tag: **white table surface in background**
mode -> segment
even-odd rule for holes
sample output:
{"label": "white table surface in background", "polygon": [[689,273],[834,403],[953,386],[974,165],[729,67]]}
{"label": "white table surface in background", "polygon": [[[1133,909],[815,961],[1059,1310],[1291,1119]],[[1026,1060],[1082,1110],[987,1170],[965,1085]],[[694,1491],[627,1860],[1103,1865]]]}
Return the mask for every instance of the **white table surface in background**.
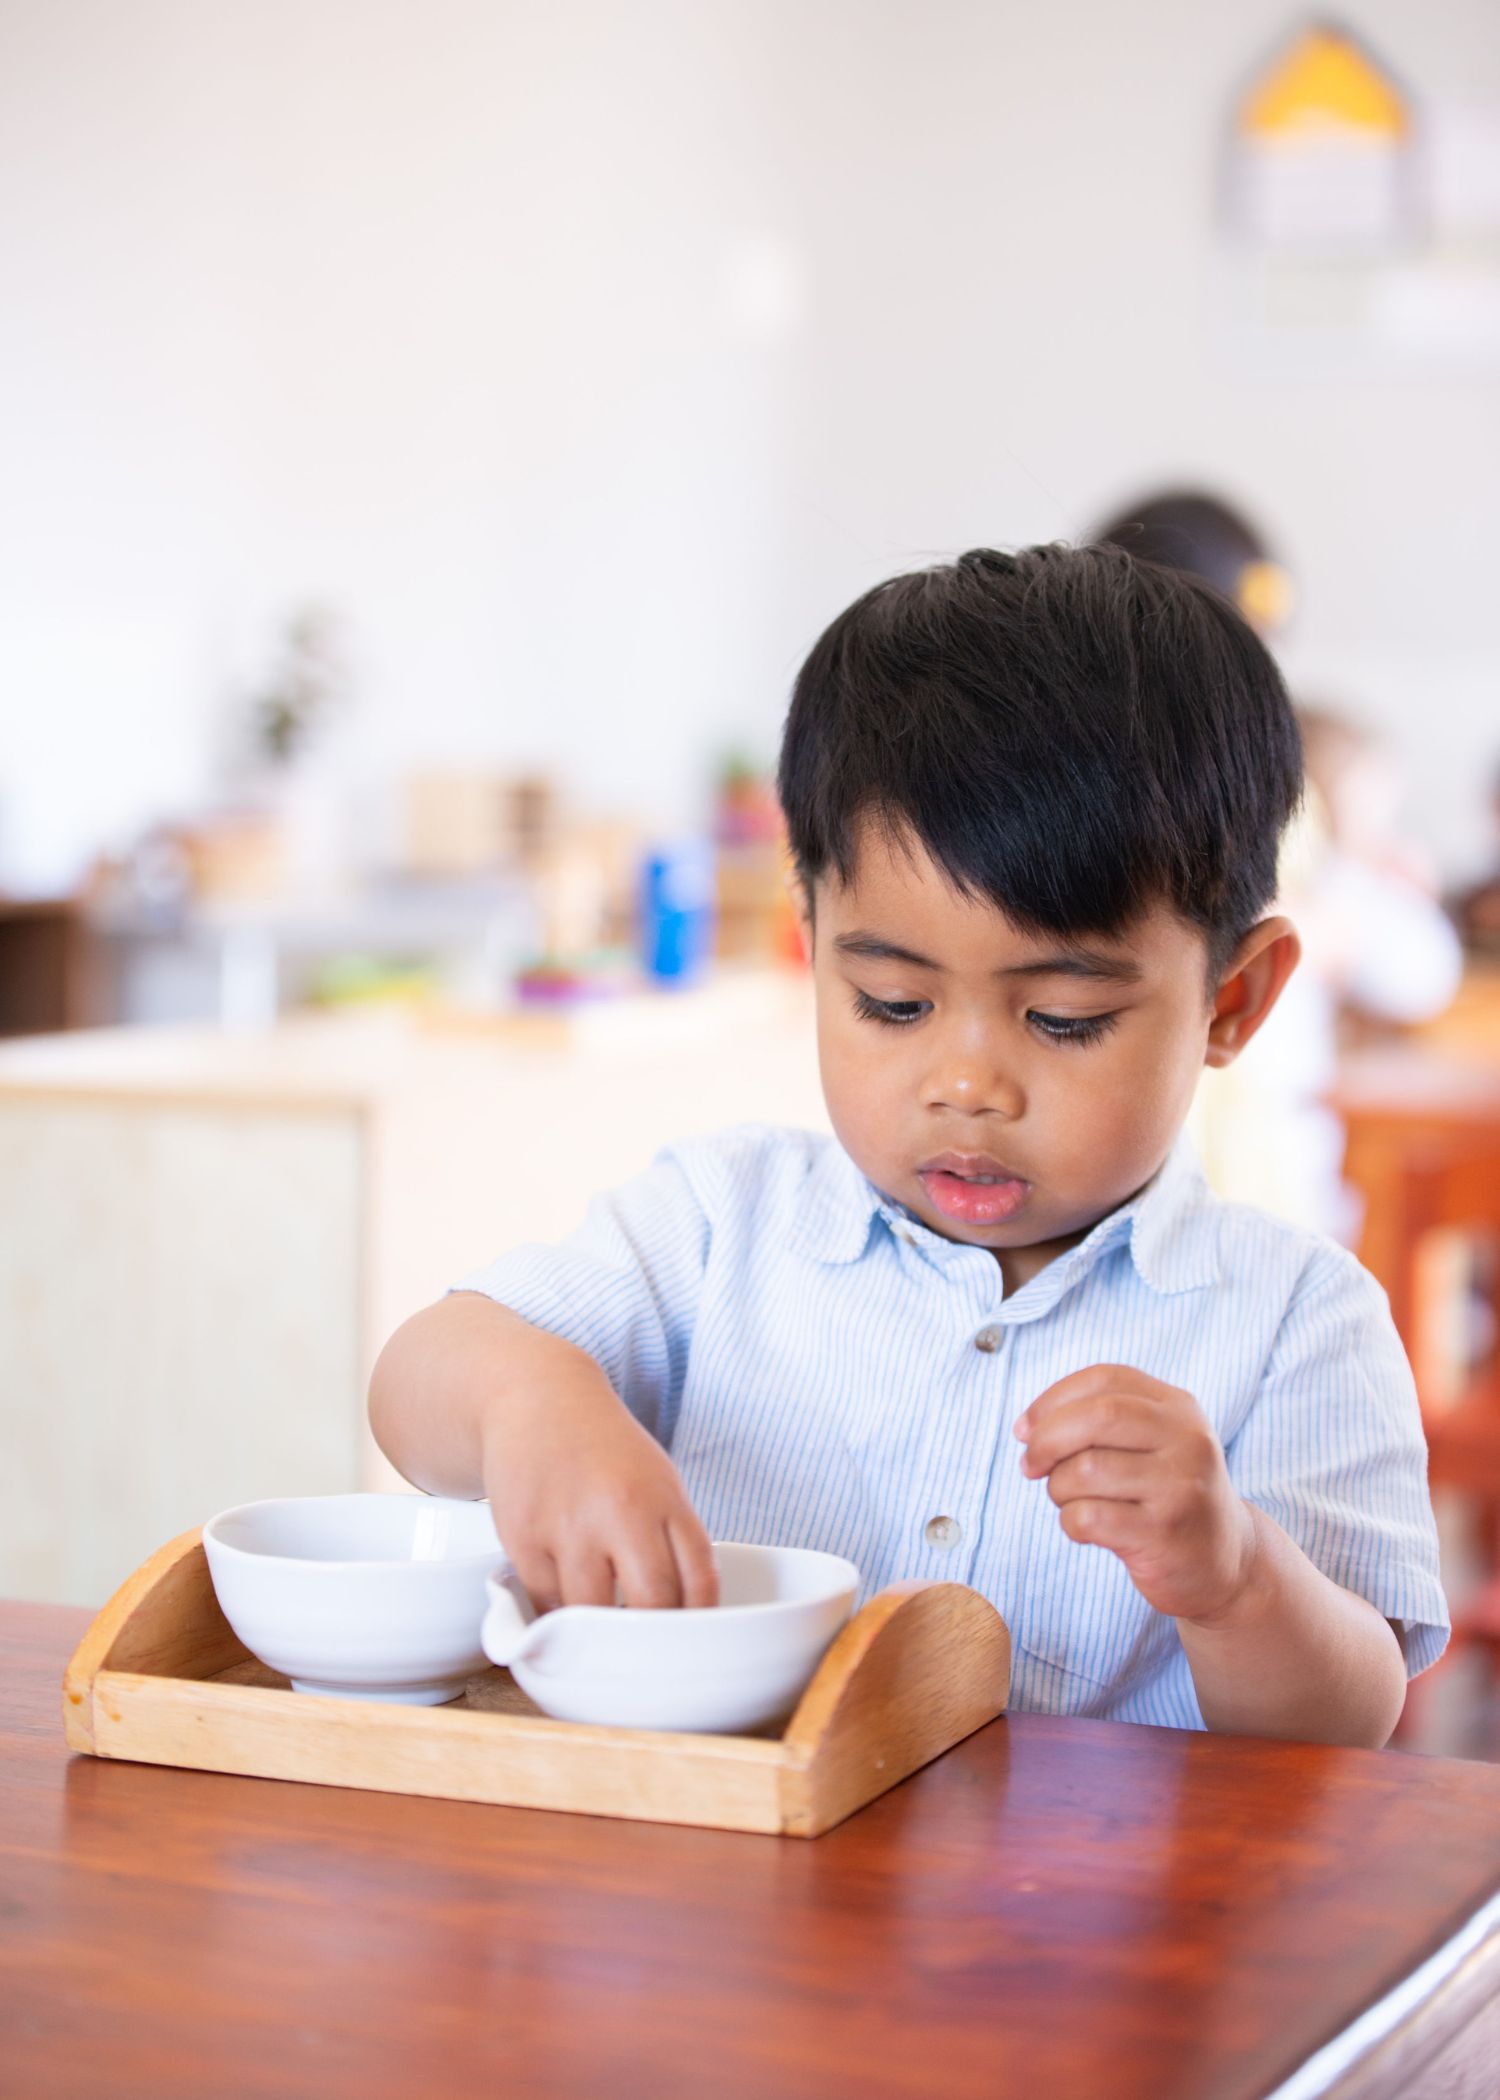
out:
{"label": "white table surface in background", "polygon": [[717,979],[704,990],[491,1021],[382,1012],[299,1019],[260,1033],[174,1027],[90,1032],[0,1045],[0,1386],[10,1397],[15,1443],[0,1477],[0,1592],[93,1604],[154,1545],[226,1504],[258,1495],[393,1483],[364,1428],[363,1397],[373,1357],[392,1328],[466,1270],[526,1238],[554,1239],[581,1217],[590,1196],[638,1171],[669,1139],[751,1119],[827,1128],[816,1071],[810,986],[800,977],[750,972]]}

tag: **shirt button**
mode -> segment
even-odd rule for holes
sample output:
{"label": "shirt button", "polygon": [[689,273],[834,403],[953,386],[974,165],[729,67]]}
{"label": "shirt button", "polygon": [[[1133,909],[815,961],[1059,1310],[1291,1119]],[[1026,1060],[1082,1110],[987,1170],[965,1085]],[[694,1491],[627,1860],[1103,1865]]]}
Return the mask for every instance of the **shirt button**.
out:
{"label": "shirt button", "polygon": [[924,1538],[930,1546],[940,1549],[950,1549],[959,1543],[962,1535],[960,1525],[952,1516],[940,1515],[929,1520],[924,1528]]}
{"label": "shirt button", "polygon": [[1000,1348],[1003,1337],[1003,1331],[999,1326],[987,1325],[978,1332],[974,1339],[974,1347],[984,1353],[993,1353]]}

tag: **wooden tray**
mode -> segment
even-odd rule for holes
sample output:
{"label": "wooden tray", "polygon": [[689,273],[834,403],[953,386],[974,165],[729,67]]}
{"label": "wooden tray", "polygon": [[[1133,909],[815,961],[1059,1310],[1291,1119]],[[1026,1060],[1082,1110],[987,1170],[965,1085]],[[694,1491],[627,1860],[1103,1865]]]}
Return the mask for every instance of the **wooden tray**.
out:
{"label": "wooden tray", "polygon": [[780,1737],[739,1737],[602,1728],[542,1716],[505,1670],[491,1669],[471,1681],[462,1700],[439,1708],[370,1703],[298,1693],[252,1658],[223,1619],[197,1529],[166,1545],[129,1578],[86,1631],[64,1675],[64,1718],[71,1748],[104,1757],[331,1785],[752,1831],[815,1837],[1004,1711],[1009,1688],[1010,1638],[1002,1618],[979,1593],[952,1582],[896,1584],[870,1600],[833,1642]]}

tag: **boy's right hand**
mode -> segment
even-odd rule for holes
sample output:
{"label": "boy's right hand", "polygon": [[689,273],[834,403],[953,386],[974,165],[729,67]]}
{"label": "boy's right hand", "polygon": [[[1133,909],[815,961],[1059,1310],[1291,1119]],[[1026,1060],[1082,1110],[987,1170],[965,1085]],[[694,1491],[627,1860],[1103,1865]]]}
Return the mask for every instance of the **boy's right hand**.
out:
{"label": "boy's right hand", "polygon": [[574,1604],[612,1605],[617,1600],[634,1607],[710,1606],[717,1602],[718,1578],[710,1541],[665,1450],[632,1417],[596,1365],[576,1363],[549,1380],[545,1396],[532,1406],[497,1411],[485,1421],[482,1434],[482,1470],[498,1536],[538,1611]]}

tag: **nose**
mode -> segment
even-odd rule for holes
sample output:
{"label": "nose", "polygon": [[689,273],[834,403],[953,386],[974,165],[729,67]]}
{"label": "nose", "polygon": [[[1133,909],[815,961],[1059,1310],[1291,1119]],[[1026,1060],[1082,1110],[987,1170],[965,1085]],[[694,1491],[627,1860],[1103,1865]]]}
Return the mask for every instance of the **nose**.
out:
{"label": "nose", "polygon": [[1009,1121],[1019,1119],[1025,1108],[1025,1091],[1014,1072],[1006,1070],[989,1029],[968,1027],[949,1032],[936,1047],[936,1053],[928,1070],[924,1091],[927,1106],[966,1115],[995,1115]]}

